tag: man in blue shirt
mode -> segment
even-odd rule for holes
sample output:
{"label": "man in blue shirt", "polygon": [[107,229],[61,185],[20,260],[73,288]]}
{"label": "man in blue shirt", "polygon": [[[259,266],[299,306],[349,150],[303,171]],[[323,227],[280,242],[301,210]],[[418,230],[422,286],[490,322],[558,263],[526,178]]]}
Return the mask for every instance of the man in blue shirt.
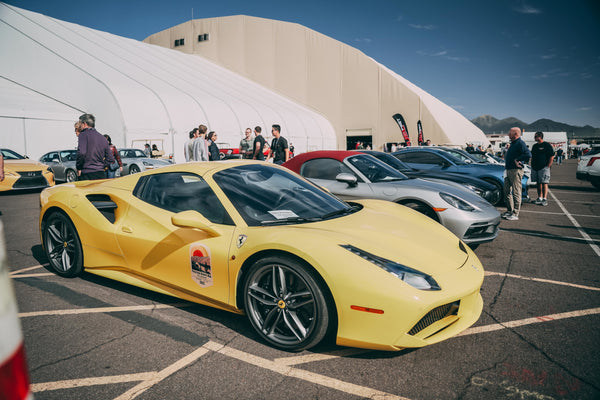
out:
{"label": "man in blue shirt", "polygon": [[522,187],[522,180],[524,172],[524,165],[528,163],[531,157],[531,153],[524,142],[521,138],[521,129],[517,127],[512,127],[509,132],[509,137],[511,142],[505,157],[505,162],[506,176],[504,180],[504,194],[507,211],[501,216],[508,220],[517,220],[521,205]]}
{"label": "man in blue shirt", "polygon": [[78,144],[76,166],[80,180],[88,180],[107,179],[105,168],[113,162],[114,158],[110,149],[107,139],[97,131],[95,129],[95,117],[91,114],[83,114],[79,119],[81,131],[78,137]]}

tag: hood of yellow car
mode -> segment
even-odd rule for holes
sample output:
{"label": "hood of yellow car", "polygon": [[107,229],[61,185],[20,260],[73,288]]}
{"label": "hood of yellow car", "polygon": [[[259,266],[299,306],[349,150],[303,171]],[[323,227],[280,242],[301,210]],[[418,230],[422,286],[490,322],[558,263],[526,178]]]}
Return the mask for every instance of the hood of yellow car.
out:
{"label": "hood of yellow car", "polygon": [[9,169],[16,172],[25,171],[31,171],[46,170],[48,167],[45,165],[36,161],[31,160],[27,159],[20,160],[4,160],[5,169]]}
{"label": "hood of yellow car", "polygon": [[[295,227],[303,230],[328,231],[327,237],[338,242],[339,245],[351,245],[369,253],[400,263],[430,274],[442,273],[460,268],[468,258],[466,251],[461,247],[460,240],[452,233],[440,224],[415,211],[394,203],[374,200],[359,201],[365,206],[361,211],[347,216],[317,223],[297,225]],[[319,236],[318,231],[310,234]]]}

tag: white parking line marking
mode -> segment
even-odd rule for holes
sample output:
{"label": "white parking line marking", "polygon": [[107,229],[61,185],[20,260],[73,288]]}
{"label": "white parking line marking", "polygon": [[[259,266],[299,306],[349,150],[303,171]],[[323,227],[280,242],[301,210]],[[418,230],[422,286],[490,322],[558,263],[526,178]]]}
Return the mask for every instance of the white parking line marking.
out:
{"label": "white parking line marking", "polygon": [[82,387],[120,383],[144,381],[151,379],[158,373],[156,372],[148,372],[144,373],[141,373],[125,375],[94,377],[79,379],[67,380],[43,383],[31,384],[31,388],[32,392],[40,392],[64,389],[69,389],[78,387]]}
{"label": "white parking line marking", "polygon": [[24,318],[41,316],[64,315],[100,313],[105,313],[148,310],[161,309],[168,309],[178,307],[188,307],[193,305],[190,303],[173,303],[171,304],[157,304],[133,306],[109,307],[88,308],[74,309],[53,310],[30,312],[21,313],[17,314],[20,318]]}
{"label": "white parking line marking", "polygon": [[16,274],[20,274],[20,273],[44,267],[43,265],[42,265],[31,266],[33,267],[24,268],[19,270],[13,271],[10,272],[9,275],[12,276]]}
{"label": "white parking line marking", "polygon": [[547,283],[566,286],[583,289],[587,290],[600,291],[600,288],[564,282],[545,279],[528,277],[519,275],[509,274],[496,272],[486,271],[484,276],[502,276],[532,281]]}
{"label": "white parking line marking", "polygon": [[549,193],[557,204],[558,204],[561,209],[571,222],[577,229],[582,237],[584,237],[590,246],[594,251],[600,258],[600,247],[594,243],[591,237],[586,233],[575,219],[567,210],[554,194],[550,191]]}
{"label": "white parking line marking", "polygon": [[[588,243],[588,242],[585,238],[568,236],[556,235],[545,233],[524,233],[524,234],[532,236],[541,237],[539,238],[558,239],[556,238],[562,239],[566,239],[574,241],[576,241],[584,243]],[[513,230],[509,229],[500,228],[500,231],[505,232],[513,232],[511,231]],[[594,242],[600,243],[600,240],[596,240],[592,239],[593,243]],[[564,214],[560,214],[561,216]]]}
{"label": "white parking line marking", "polygon": [[[582,191],[584,192],[579,192],[578,191],[577,196],[589,195],[591,196],[595,196],[598,194],[592,191]],[[553,192],[560,193],[565,193],[572,194],[573,192],[569,190],[566,190],[552,189]],[[563,184],[567,184],[570,182],[562,182]],[[557,184],[561,182],[557,182],[556,182]],[[555,182],[552,183],[555,184]]]}
{"label": "white parking line marking", "polygon": [[277,358],[273,361],[276,363],[289,366],[294,365],[302,364],[311,362],[322,361],[336,358],[341,357],[345,357],[367,353],[371,351],[366,349],[349,348],[334,351],[326,353],[315,353],[307,355],[299,356],[293,356],[289,357]]}
{"label": "white parking line marking", "polygon": [[370,388],[357,385],[315,373],[291,367],[247,353],[213,342],[209,342],[205,346],[216,352],[282,375],[293,377],[346,393],[370,399],[399,399],[408,400],[407,398],[383,392]]}
{"label": "white parking line marking", "polygon": [[48,276],[59,276],[55,274],[47,272],[48,273],[43,273],[27,274],[23,274],[9,275],[12,279],[23,278],[39,277]]}
{"label": "white parking line marking", "polygon": [[518,327],[538,323],[554,321],[562,319],[586,316],[600,314],[600,308],[592,308],[594,309],[589,309],[542,316],[506,322],[475,327],[470,328],[453,337],[457,337],[483,333],[505,329]]}
{"label": "white parking line marking", "polygon": [[[529,210],[525,210],[521,209],[519,213],[528,213],[537,214],[552,215],[563,216],[564,214],[565,213],[558,212],[538,211]],[[571,214],[571,215],[579,217],[590,218],[600,218],[600,215],[579,214]]]}
{"label": "white parking line marking", "polygon": [[130,400],[135,398],[156,384],[178,371],[188,366],[210,351],[209,349],[203,346],[181,359],[159,372],[155,374],[116,398],[114,400]]}

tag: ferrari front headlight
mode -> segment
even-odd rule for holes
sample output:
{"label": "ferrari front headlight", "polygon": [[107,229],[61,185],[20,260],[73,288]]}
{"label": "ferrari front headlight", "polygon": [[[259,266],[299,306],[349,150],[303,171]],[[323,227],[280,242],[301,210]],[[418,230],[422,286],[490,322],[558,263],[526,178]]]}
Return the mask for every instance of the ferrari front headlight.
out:
{"label": "ferrari front headlight", "polygon": [[471,206],[471,205],[455,196],[448,194],[449,193],[440,192],[439,194],[442,199],[446,202],[454,207],[464,211],[473,211],[476,209],[475,208]]}
{"label": "ferrari front headlight", "polygon": [[396,262],[377,256],[351,245],[339,245],[343,248],[368,261],[390,273],[416,289],[423,290],[442,290],[433,277],[429,275],[416,270]]}

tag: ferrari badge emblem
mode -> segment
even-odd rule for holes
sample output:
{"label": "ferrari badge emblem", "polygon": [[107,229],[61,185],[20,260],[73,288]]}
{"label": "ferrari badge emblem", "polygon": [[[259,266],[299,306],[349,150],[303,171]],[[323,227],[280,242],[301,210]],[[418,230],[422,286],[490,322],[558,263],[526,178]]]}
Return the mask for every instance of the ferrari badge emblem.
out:
{"label": "ferrari badge emblem", "polygon": [[247,236],[245,235],[239,235],[237,241],[237,248],[241,248],[244,244],[247,239]]}

